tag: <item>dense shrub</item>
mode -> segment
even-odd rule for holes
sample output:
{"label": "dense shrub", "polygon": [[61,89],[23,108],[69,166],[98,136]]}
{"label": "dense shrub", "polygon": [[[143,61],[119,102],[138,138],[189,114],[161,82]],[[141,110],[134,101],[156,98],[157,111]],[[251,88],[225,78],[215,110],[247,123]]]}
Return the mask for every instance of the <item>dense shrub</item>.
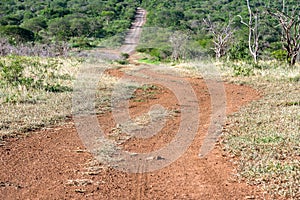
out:
{"label": "dense shrub", "polygon": [[166,49],[150,48],[145,48],[141,47],[137,49],[137,51],[142,53],[146,53],[150,55],[155,58],[155,59],[159,61],[163,61],[167,59],[171,56],[172,52],[170,50]]}
{"label": "dense shrub", "polygon": [[287,58],[287,52],[283,50],[280,49],[278,50],[273,51],[271,55],[272,55],[272,57],[280,61],[285,61]]}
{"label": "dense shrub", "polygon": [[[13,34],[21,35],[23,37],[13,37],[18,40],[32,41],[34,38],[32,33],[23,31],[20,27],[33,32],[41,38],[48,41],[55,40],[59,40],[68,41],[74,37],[102,38],[106,38],[125,31],[129,28],[134,17],[136,9],[139,5],[139,2],[132,0],[111,0],[105,1],[91,0],[87,1],[69,0],[54,0],[32,1],[8,0],[4,2],[0,2],[0,24],[6,28],[1,28],[4,36],[10,36]],[[6,30],[7,28],[11,30],[7,31]]]}
{"label": "dense shrub", "polygon": [[0,36],[5,37],[6,37],[12,42],[18,42],[16,43],[23,42],[27,42],[34,41],[35,37],[33,32],[24,28],[22,28],[18,26],[0,26]]}

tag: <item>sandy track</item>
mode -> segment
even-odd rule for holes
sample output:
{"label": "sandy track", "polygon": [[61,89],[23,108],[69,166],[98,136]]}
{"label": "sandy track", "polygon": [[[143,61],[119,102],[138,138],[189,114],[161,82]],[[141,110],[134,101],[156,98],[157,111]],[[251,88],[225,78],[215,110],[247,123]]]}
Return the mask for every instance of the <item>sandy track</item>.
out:
{"label": "sandy track", "polygon": [[142,9],[138,8],[140,9],[137,9],[135,20],[132,24],[131,28],[126,35],[124,45],[121,46],[119,50],[120,52],[130,54],[134,53],[135,49],[138,44],[142,30],[142,26],[145,24],[146,20],[146,10]]}
{"label": "sandy track", "polygon": [[[148,173],[136,174],[121,172],[101,164],[90,164],[94,159],[84,148],[72,121],[64,126],[32,133],[28,137],[8,139],[5,146],[0,147],[1,160],[0,181],[0,199],[7,199],[243,199],[255,196],[257,200],[263,197],[257,188],[248,186],[244,183],[238,183],[232,180],[233,165],[222,154],[219,148],[215,148],[207,157],[201,159],[198,157],[199,149],[206,134],[210,117],[210,97],[206,85],[202,79],[192,79],[188,79],[194,89],[200,103],[201,117],[199,130],[192,144],[186,153],[173,163],[167,167],[157,171]],[[169,119],[163,129],[159,133],[145,141],[132,138],[121,146],[129,151],[143,152],[160,148],[168,143],[174,136],[180,123],[180,115]],[[144,98],[142,102],[131,100],[130,112],[134,116],[148,111],[151,106],[159,103],[168,109],[175,109],[178,103],[173,93],[164,87],[160,87],[156,92],[155,96],[150,98],[136,91],[136,98]],[[248,87],[226,84],[227,104],[227,114],[232,113],[250,101],[258,98],[258,92]],[[108,136],[115,124],[112,113],[108,112],[98,116],[99,121]],[[117,76],[122,76],[118,70],[111,70],[109,74]]]}
{"label": "sandy track", "polygon": [[[92,156],[83,145],[79,137],[73,121],[68,121],[64,126],[38,131],[23,137],[7,139],[5,145],[0,147],[0,199],[138,199],[261,199],[265,198],[258,188],[234,181],[232,174],[234,167],[227,157],[223,155],[218,145],[209,155],[203,158],[199,158],[198,153],[207,132],[211,114],[211,106],[210,95],[203,79],[195,78],[182,78],[182,80],[187,81],[192,85],[198,100],[201,114],[199,128],[191,145],[181,157],[170,165],[158,171],[138,174],[122,172],[98,162]],[[181,119],[180,112],[167,120],[163,129],[154,136],[146,140],[132,138],[119,146],[129,151],[146,152],[161,148],[169,143],[177,132]],[[143,101],[130,100],[130,112],[132,116],[137,116],[147,112],[152,105],[159,104],[170,110],[178,109],[178,101],[172,92],[163,86],[157,86],[158,88],[150,98],[141,91],[137,90],[134,97]],[[248,87],[229,84],[225,84],[226,89],[227,103],[226,107],[227,115],[234,112],[251,101],[259,98],[259,93]],[[111,112],[107,112],[98,116],[98,120],[106,134],[109,135],[116,125]],[[132,31],[127,38],[137,38],[133,41],[129,41],[121,48],[123,52],[132,53],[136,40],[139,36],[140,31]],[[108,70],[108,74],[118,77],[123,77],[124,73],[119,70]],[[137,28],[145,22],[137,20]]]}

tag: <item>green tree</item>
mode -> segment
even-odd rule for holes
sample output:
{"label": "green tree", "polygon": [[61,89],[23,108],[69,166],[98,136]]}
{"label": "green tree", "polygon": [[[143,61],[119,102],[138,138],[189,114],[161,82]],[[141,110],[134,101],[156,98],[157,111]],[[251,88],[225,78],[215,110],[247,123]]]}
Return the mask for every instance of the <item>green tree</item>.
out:
{"label": "green tree", "polygon": [[48,25],[48,30],[51,36],[57,38],[61,40],[67,40],[72,36],[71,25],[69,21],[65,18],[58,18],[51,20]]}
{"label": "green tree", "polygon": [[90,30],[89,21],[88,23],[87,19],[83,18],[74,18],[70,20],[70,31],[72,32],[72,36],[79,37],[84,36],[88,36]]}
{"label": "green tree", "polygon": [[21,24],[21,26],[36,33],[37,33],[41,30],[47,28],[47,23],[45,19],[46,18],[40,17],[35,17],[37,18],[32,18],[25,21]]}
{"label": "green tree", "polygon": [[101,16],[105,18],[106,22],[106,25],[108,25],[110,20],[112,19],[115,14],[113,11],[102,11],[101,14]]}
{"label": "green tree", "polygon": [[18,26],[4,26],[0,27],[0,35],[4,37],[8,38],[12,41],[19,42],[25,42],[34,41],[35,37],[33,32],[24,28],[22,28]]}

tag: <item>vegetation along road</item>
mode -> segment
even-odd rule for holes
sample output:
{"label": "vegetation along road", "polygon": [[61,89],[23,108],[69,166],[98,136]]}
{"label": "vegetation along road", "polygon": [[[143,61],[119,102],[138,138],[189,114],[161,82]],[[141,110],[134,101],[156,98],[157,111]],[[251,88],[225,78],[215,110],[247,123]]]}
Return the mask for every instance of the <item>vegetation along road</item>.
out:
{"label": "vegetation along road", "polygon": [[300,102],[299,27],[299,1],[265,2],[251,0],[239,1],[192,1],[150,1],[116,0],[102,1],[48,0],[36,2],[9,0],[0,4],[0,180],[0,199],[198,199],[300,199],[300,193]]}

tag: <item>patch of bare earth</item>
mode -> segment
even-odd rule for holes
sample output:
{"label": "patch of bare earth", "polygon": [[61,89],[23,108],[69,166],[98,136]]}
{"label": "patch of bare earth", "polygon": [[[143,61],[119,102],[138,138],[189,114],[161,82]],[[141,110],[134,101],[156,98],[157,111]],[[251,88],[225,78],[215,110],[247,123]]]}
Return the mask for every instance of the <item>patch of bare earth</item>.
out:
{"label": "patch of bare earth", "polygon": [[[189,78],[188,80],[195,91],[199,101],[200,115],[200,127],[193,142],[186,152],[176,161],[163,169],[153,172],[138,174],[132,174],[118,171],[95,161],[91,154],[87,152],[76,132],[74,123],[70,120],[65,126],[38,131],[23,137],[7,139],[0,149],[0,199],[263,199],[264,195],[259,188],[235,181],[233,177],[234,167],[227,157],[223,155],[218,145],[209,155],[201,159],[198,156],[202,142],[207,132],[211,113],[211,102],[209,93],[203,79]],[[163,105],[166,109],[175,111],[173,115],[167,119],[164,128],[156,135],[146,140],[131,138],[120,145],[125,149],[137,152],[149,152],[167,145],[175,135],[180,123],[180,112],[176,112],[179,108],[177,100],[173,93],[163,86],[156,85],[156,87],[144,90],[138,89],[130,102],[130,114],[134,117],[148,112],[152,105],[159,104]],[[259,98],[259,93],[249,87],[230,84],[225,84],[227,99],[227,114],[234,112],[251,101]],[[109,137],[116,124],[110,112],[98,116],[99,122]],[[119,77],[123,75],[119,70],[112,70],[107,73]]]}

